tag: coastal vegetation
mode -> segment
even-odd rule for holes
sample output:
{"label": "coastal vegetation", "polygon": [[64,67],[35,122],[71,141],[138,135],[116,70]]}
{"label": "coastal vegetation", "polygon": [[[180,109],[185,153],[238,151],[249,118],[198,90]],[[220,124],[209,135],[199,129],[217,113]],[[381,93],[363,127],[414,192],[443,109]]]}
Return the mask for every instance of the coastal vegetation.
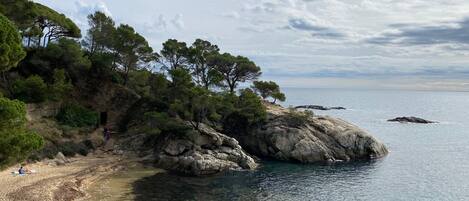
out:
{"label": "coastal vegetation", "polygon": [[[160,51],[154,51],[146,39],[128,24],[117,24],[112,18],[101,12],[97,12],[88,16],[89,28],[82,39],[81,31],[75,23],[67,17],[43,5],[26,0],[7,0],[0,2],[0,43],[0,69],[3,78],[0,82],[0,92],[4,97],[0,99],[0,132],[2,136],[0,143],[0,165],[10,164],[26,159],[33,151],[35,157],[45,155],[49,157],[60,150],[65,154],[85,153],[83,143],[61,142],[49,137],[41,138],[47,134],[36,133],[25,128],[26,103],[32,104],[52,103],[60,106],[57,115],[52,120],[63,126],[59,129],[80,128],[84,127],[92,128],[100,123],[99,111],[93,110],[93,103],[86,99],[106,84],[124,88],[138,95],[141,100],[132,106],[139,109],[130,110],[123,122],[114,122],[125,132],[132,122],[147,122],[139,126],[152,136],[152,141],[156,143],[160,136],[173,135],[182,136],[201,131],[204,124],[227,134],[242,134],[265,122],[267,113],[262,99],[272,98],[273,102],[285,100],[285,96],[274,82],[257,81],[261,75],[261,68],[249,58],[220,51],[219,47],[206,40],[198,39],[191,44],[173,39],[165,41]],[[253,87],[243,89],[239,87],[255,80]]]}

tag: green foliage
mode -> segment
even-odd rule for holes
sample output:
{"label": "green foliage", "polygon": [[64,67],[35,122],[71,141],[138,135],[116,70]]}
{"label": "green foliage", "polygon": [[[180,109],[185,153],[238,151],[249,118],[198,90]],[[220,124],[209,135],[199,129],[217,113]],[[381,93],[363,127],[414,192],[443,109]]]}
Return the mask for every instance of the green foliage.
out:
{"label": "green foliage", "polygon": [[12,129],[17,128],[23,126],[26,122],[26,112],[25,105],[23,102],[16,100],[10,100],[6,98],[0,98],[0,130],[3,129]]}
{"label": "green foliage", "polygon": [[63,69],[54,69],[53,82],[48,86],[41,77],[37,75],[33,75],[25,79],[18,79],[13,82],[11,91],[14,98],[18,99],[27,103],[39,103],[48,100],[58,101],[63,99],[70,91],[73,87],[70,81],[67,81],[66,78],[65,73]]}
{"label": "green foliage", "polygon": [[54,72],[53,78],[54,82],[53,83],[49,88],[49,99],[56,101],[62,100],[67,94],[69,94],[73,87],[73,86],[70,81],[67,80],[65,75],[65,71],[62,69],[55,69]]}
{"label": "green foliage", "polygon": [[273,93],[279,91],[279,87],[275,82],[271,81],[254,81],[253,84],[252,88],[264,99],[265,99],[268,97],[272,96]]}
{"label": "green foliage", "polygon": [[115,33],[116,29],[115,27],[115,23],[113,19],[107,16],[102,12],[98,11],[93,14],[88,15],[88,23],[90,28],[87,32],[87,37],[83,40],[83,44],[92,55],[96,53],[100,53],[105,52],[111,49],[113,45],[113,41],[112,38]]}
{"label": "green foliage", "polygon": [[257,79],[261,74],[261,69],[253,62],[247,58],[242,56],[238,56],[236,57],[228,53],[222,54],[214,54],[208,58],[208,64],[220,74],[223,79],[223,86],[229,89],[229,92],[234,93],[237,86],[240,83]]}
{"label": "green foliage", "polygon": [[274,100],[273,103],[275,104],[278,99],[280,101],[283,102],[287,99],[286,98],[285,94],[279,91],[275,92],[271,95]]}
{"label": "green foliage", "polygon": [[[36,23],[33,24],[33,27],[38,27],[41,31],[40,33],[44,33],[46,31],[43,37],[43,46],[48,45],[52,41],[62,39],[65,37],[77,38],[81,38],[81,31],[78,27],[72,20],[68,18],[63,14],[61,14],[50,8],[41,4],[37,3],[34,6],[37,14],[36,19]],[[42,38],[42,34],[38,36]],[[39,42],[42,40],[39,37]],[[40,46],[40,44],[37,45]]]}
{"label": "green foliage", "polygon": [[151,86],[149,85],[149,81],[152,73],[146,70],[136,70],[138,71],[133,71],[129,73],[129,77],[128,86],[131,90],[132,89],[141,96],[144,97],[149,97],[150,95]]}
{"label": "green foliage", "polygon": [[2,0],[0,3],[0,11],[6,15],[9,18],[14,21],[21,31],[23,36],[26,38],[28,48],[32,42],[38,46],[45,46],[51,42],[64,37],[81,38],[81,32],[77,25],[72,20],[50,8],[41,4],[26,0]]}
{"label": "green foliage", "polygon": [[144,114],[145,118],[145,119],[148,124],[149,128],[151,128],[151,132],[148,133],[156,135],[162,134],[183,135],[187,134],[191,129],[191,127],[186,125],[179,119],[170,117],[167,113],[155,112],[147,112]]}
{"label": "green foliage", "polygon": [[56,117],[57,120],[62,124],[74,127],[95,126],[98,122],[98,116],[97,112],[95,112],[77,104],[67,104],[62,107]]}
{"label": "green foliage", "polygon": [[28,52],[28,56],[20,65],[22,70],[27,74],[37,74],[42,76],[48,78],[52,79],[53,73],[55,69],[65,69],[67,75],[74,81],[79,80],[83,72],[85,72],[91,68],[91,62],[85,55],[81,48],[80,44],[73,40],[63,38],[56,43],[49,44],[46,48],[38,49],[33,49]]}
{"label": "green foliage", "polygon": [[[37,15],[37,13],[35,9],[35,3],[31,1],[27,0],[3,0],[1,1],[0,2],[0,13],[2,13],[12,21],[18,26],[20,30],[25,30],[31,26],[34,22],[35,19]],[[22,11],[20,12],[17,11]]]}
{"label": "green foliage", "polygon": [[26,55],[21,45],[21,39],[18,31],[14,24],[7,19],[7,18],[0,13],[0,73],[5,72],[12,68],[12,67],[16,67],[19,61],[23,59]]}
{"label": "green foliage", "polygon": [[114,42],[113,47],[118,56],[116,62],[123,68],[124,76],[124,84],[127,84],[129,72],[137,69],[153,61],[156,61],[157,56],[153,53],[153,49],[149,45],[145,38],[139,34],[130,26],[121,24],[117,29],[115,33]]}
{"label": "green foliage", "polygon": [[170,39],[163,43],[163,48],[160,52],[162,58],[163,59],[159,61],[162,63],[164,69],[169,71],[178,69],[182,68],[187,69],[188,62],[188,58],[189,50],[185,42],[179,42],[178,40],[174,39]]}
{"label": "green foliage", "polygon": [[242,134],[248,132],[254,126],[258,125],[262,123],[266,120],[267,114],[266,109],[261,100],[252,90],[248,89],[240,90],[240,95],[239,97],[231,93],[226,93],[221,96],[223,96],[221,106],[218,110],[222,116],[223,124],[223,128],[227,133],[234,134]]}
{"label": "green foliage", "polygon": [[165,95],[166,97],[168,93],[168,91],[169,81],[167,80],[165,75],[164,74],[154,73],[156,74],[151,74],[149,81],[150,91],[150,97],[152,98],[150,99],[163,101]]}
{"label": "green foliage", "polygon": [[210,56],[218,54],[219,50],[218,46],[212,44],[208,41],[197,39],[189,49],[189,53],[188,57],[191,64],[192,73],[196,82],[199,86],[203,86],[205,89],[209,89],[212,85],[218,85],[223,79],[221,75],[216,70],[211,67],[213,66],[208,65],[208,59]]}
{"label": "green foliage", "polygon": [[83,156],[87,156],[89,152],[89,149],[83,142],[79,143],[69,141],[59,144],[57,147],[57,151],[56,155],[59,152],[61,152],[65,155],[63,156],[71,157],[75,156],[77,153]]}
{"label": "green foliage", "polygon": [[295,109],[291,107],[290,107],[288,112],[286,116],[285,117],[286,121],[289,126],[298,127],[307,124],[307,122],[311,121],[313,116],[314,116],[313,112],[309,110],[302,111],[298,111]]}
{"label": "green foliage", "polygon": [[25,79],[19,79],[14,82],[12,86],[12,94],[14,98],[18,99],[27,103],[39,103],[45,101],[47,98],[47,89],[48,91],[47,85],[46,85],[41,77],[37,75],[33,75]]}
{"label": "green foliage", "polygon": [[281,93],[280,90],[279,86],[274,82],[272,81],[254,81],[253,84],[252,88],[264,99],[271,97],[274,99],[274,104],[276,101],[277,100],[282,101],[282,102],[286,100],[285,94]]}
{"label": "green foliage", "polygon": [[43,145],[43,139],[35,133],[25,129],[26,116],[25,106],[22,102],[15,100],[11,100],[4,98],[0,98],[0,168],[4,167],[25,159],[34,151],[40,149]]}

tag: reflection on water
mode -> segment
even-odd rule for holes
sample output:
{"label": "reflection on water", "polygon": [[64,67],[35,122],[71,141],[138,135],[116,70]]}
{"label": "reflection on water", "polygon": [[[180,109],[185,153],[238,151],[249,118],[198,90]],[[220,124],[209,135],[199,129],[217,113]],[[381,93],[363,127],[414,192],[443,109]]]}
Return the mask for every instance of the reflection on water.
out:
{"label": "reflection on water", "polygon": [[[231,172],[220,175],[208,177],[187,177],[168,174],[159,174],[139,180],[133,184],[135,199],[139,201],[154,200],[202,200],[206,201],[231,200],[310,200],[314,198],[321,199],[331,198],[331,194],[324,194],[324,189],[335,188],[339,186],[348,187],[361,183],[366,183],[373,174],[379,167],[380,160],[372,162],[360,162],[344,164],[326,165],[312,165],[292,164],[276,162],[265,162],[263,166],[259,170],[255,171]],[[337,196],[346,191],[353,191],[353,188],[345,189],[337,189]],[[330,189],[327,192],[331,193]]]}

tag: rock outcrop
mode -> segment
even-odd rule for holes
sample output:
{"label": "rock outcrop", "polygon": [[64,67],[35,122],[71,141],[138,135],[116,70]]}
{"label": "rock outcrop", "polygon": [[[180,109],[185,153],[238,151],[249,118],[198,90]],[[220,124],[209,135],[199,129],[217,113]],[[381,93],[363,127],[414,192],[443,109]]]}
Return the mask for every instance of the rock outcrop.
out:
{"label": "rock outcrop", "polygon": [[386,147],[376,139],[361,129],[349,123],[342,120],[326,116],[305,117],[304,122],[291,124],[289,118],[291,118],[291,111],[285,109],[278,106],[271,105],[267,105],[268,109],[268,122],[256,131],[245,135],[236,136],[244,148],[252,153],[260,156],[273,158],[285,161],[294,161],[303,163],[324,162],[345,161],[376,158],[382,157],[388,153]]}
{"label": "rock outcrop", "polygon": [[156,156],[157,166],[169,170],[185,174],[199,176],[213,174],[229,170],[255,169],[257,165],[253,158],[243,151],[237,140],[220,133],[205,125],[200,125],[200,132],[195,132],[189,136],[183,137],[171,136],[167,136],[158,147],[155,154]]}
{"label": "rock outcrop", "polygon": [[303,105],[295,107],[297,109],[305,109],[322,110],[346,110],[346,108],[342,107],[328,107],[317,105]]}
{"label": "rock outcrop", "polygon": [[408,123],[414,123],[425,124],[438,123],[434,121],[431,121],[416,117],[398,117],[396,118],[387,120],[390,122]]}

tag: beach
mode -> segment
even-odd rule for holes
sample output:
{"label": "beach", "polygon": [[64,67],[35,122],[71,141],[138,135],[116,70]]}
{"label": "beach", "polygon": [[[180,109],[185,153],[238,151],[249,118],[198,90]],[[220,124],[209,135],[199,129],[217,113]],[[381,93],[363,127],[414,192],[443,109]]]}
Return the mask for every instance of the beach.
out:
{"label": "beach", "polygon": [[60,166],[51,165],[46,160],[25,166],[29,169],[37,171],[37,173],[21,176],[14,176],[11,172],[17,170],[17,166],[12,167],[0,172],[0,201],[14,200],[31,201],[64,200],[71,200],[86,199],[87,195],[86,191],[89,186],[98,181],[120,170],[124,170],[126,166],[131,162],[118,155],[104,154],[91,154],[87,157],[81,156],[70,158],[70,162]]}

